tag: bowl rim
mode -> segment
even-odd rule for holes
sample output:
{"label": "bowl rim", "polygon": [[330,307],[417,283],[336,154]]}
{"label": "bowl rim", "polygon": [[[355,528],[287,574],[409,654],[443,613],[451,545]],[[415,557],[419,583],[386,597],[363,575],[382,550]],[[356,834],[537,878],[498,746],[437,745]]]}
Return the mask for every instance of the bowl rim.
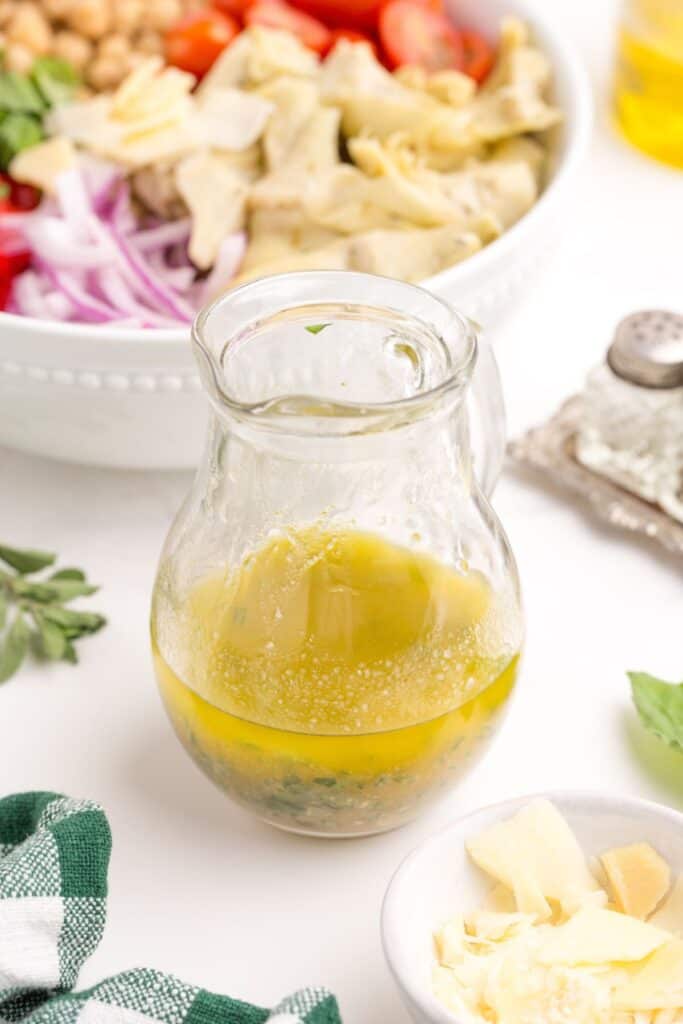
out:
{"label": "bowl rim", "polygon": [[383,898],[380,919],[381,942],[386,962],[396,985],[430,1024],[462,1024],[459,1018],[440,1003],[433,994],[411,976],[407,976],[396,963],[394,956],[394,943],[400,911],[401,892],[406,874],[427,851],[439,846],[452,833],[462,831],[481,817],[493,818],[500,820],[534,800],[544,799],[556,804],[580,804],[590,813],[622,810],[634,816],[641,816],[645,819],[665,820],[683,831],[683,813],[663,804],[647,799],[588,790],[559,789],[534,792],[487,804],[459,816],[437,832],[423,840],[404,857],[392,875]]}
{"label": "bowl rim", "polygon": [[[503,234],[462,262],[418,282],[419,287],[436,290],[448,279],[455,277],[454,285],[470,276],[478,275],[523,240],[544,212],[561,197],[581,163],[587,149],[593,122],[592,98],[587,72],[574,45],[567,46],[559,28],[530,0],[512,0],[510,13],[524,18],[552,52],[553,67],[556,74],[561,66],[561,77],[566,80],[568,101],[565,109],[567,132],[564,148],[552,178],[531,209]],[[31,334],[35,337],[66,338],[82,341],[92,335],[97,342],[108,345],[131,344],[137,347],[148,342],[153,345],[174,344],[188,344],[191,326],[172,328],[129,328],[46,320],[0,311],[0,330],[11,328],[14,334]]]}

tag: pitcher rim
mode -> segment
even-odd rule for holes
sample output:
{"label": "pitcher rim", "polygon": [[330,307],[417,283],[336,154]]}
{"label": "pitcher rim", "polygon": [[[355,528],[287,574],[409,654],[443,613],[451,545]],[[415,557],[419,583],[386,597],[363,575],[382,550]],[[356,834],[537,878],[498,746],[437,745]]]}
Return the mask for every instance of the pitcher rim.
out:
{"label": "pitcher rim", "polygon": [[[195,351],[201,353],[200,368],[208,368],[210,379],[205,381],[212,404],[221,412],[226,412],[242,421],[275,430],[285,430],[289,433],[311,433],[303,429],[297,431],[296,424],[314,420],[336,422],[338,435],[340,421],[348,420],[357,427],[342,432],[359,433],[359,425],[405,413],[410,419],[424,407],[432,407],[452,392],[462,389],[469,381],[477,356],[480,326],[442,297],[419,285],[384,276],[353,271],[321,270],[301,270],[260,277],[245,283],[218,296],[200,310],[192,323],[191,338]],[[216,312],[227,303],[235,303],[248,294],[275,288],[284,282],[299,285],[319,283],[330,288],[330,297],[305,300],[293,299],[276,307],[277,311],[300,309],[318,304],[365,305],[371,309],[399,314],[436,332],[448,351],[450,362],[448,370],[437,384],[405,397],[378,402],[327,398],[311,392],[296,392],[274,396],[254,402],[242,402],[229,393],[224,386],[218,360],[206,340],[207,325]],[[335,296],[334,281],[361,289],[364,284],[399,291],[423,302],[427,301],[440,311],[444,323],[455,325],[463,351],[459,358],[455,356],[452,345],[434,323],[419,317],[408,309],[368,299],[351,301]],[[313,413],[274,411],[273,404],[306,400],[327,407],[327,411]],[[239,339],[234,331],[226,340],[221,355]],[[249,323],[256,326],[260,319],[254,316]]]}

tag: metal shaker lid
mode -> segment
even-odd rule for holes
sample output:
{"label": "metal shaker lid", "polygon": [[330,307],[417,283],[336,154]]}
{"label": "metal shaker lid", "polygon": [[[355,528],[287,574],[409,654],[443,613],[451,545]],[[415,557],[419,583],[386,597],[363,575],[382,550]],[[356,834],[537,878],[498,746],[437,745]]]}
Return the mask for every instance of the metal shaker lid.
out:
{"label": "metal shaker lid", "polygon": [[619,323],[607,355],[607,362],[613,372],[624,380],[643,387],[658,389],[669,389],[683,386],[683,315],[661,310],[647,310],[631,314]]}

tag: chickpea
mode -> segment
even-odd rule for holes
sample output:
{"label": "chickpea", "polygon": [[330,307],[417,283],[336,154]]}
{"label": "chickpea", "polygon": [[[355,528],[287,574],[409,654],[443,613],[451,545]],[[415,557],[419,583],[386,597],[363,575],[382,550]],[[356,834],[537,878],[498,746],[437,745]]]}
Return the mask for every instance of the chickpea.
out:
{"label": "chickpea", "polygon": [[50,50],[52,39],[52,33],[50,25],[37,5],[27,0],[16,5],[14,12],[7,24],[6,35],[9,42],[19,44],[24,46],[36,55],[44,54]]}
{"label": "chickpea", "polygon": [[183,11],[183,6],[180,0],[147,0],[145,12],[145,26],[153,30],[164,32],[182,17]]}
{"label": "chickpea", "polygon": [[130,44],[129,40],[125,35],[118,33],[113,33],[100,40],[97,52],[97,56],[111,58],[115,60],[124,60],[129,56],[130,50]]}
{"label": "chickpea", "polygon": [[136,41],[135,48],[137,51],[146,55],[155,55],[163,53],[163,41],[160,35],[156,32],[150,30],[141,33]]}
{"label": "chickpea", "polygon": [[70,8],[67,21],[70,27],[75,31],[93,40],[99,39],[109,32],[112,20],[112,11],[108,0],[74,0]]}
{"label": "chickpea", "polygon": [[98,56],[90,65],[86,72],[86,80],[96,91],[105,90],[114,88],[119,85],[128,72],[127,62],[106,56]]}
{"label": "chickpea", "polygon": [[21,43],[15,43],[9,42],[6,47],[4,53],[5,64],[8,70],[24,74],[29,72],[35,60],[35,53],[27,47]]}
{"label": "chickpea", "polygon": [[67,20],[69,16],[71,8],[73,5],[73,0],[42,0],[42,7],[44,12],[53,22]]}
{"label": "chickpea", "polygon": [[144,20],[145,9],[144,0],[117,0],[113,5],[114,26],[117,31],[125,33],[129,35],[136,31],[142,24]]}
{"label": "chickpea", "polygon": [[15,7],[13,0],[0,0],[0,27],[4,26],[7,24],[14,13]]}
{"label": "chickpea", "polygon": [[92,57],[93,47],[90,41],[76,33],[63,29],[55,34],[52,48],[54,55],[67,61],[80,71],[88,64]]}

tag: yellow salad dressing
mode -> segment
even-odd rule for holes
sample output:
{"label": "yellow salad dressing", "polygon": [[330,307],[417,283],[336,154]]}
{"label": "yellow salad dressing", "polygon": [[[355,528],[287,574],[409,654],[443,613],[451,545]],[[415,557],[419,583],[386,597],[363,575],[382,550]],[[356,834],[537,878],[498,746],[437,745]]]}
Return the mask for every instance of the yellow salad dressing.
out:
{"label": "yellow salad dressing", "polygon": [[683,168],[683,4],[678,0],[631,0],[619,38],[616,85],[616,107],[618,120],[626,136],[642,150],[661,160]]}
{"label": "yellow salad dressing", "polygon": [[518,650],[506,642],[506,608],[479,572],[457,572],[426,554],[404,548],[369,533],[313,527],[277,535],[247,557],[237,570],[211,574],[196,584],[179,611],[175,608],[173,634],[168,641],[161,625],[154,639],[155,664],[162,695],[179,737],[205,772],[232,796],[274,823],[311,832],[358,834],[378,831],[414,816],[416,805],[453,781],[475,750],[481,747],[515,682]]}

